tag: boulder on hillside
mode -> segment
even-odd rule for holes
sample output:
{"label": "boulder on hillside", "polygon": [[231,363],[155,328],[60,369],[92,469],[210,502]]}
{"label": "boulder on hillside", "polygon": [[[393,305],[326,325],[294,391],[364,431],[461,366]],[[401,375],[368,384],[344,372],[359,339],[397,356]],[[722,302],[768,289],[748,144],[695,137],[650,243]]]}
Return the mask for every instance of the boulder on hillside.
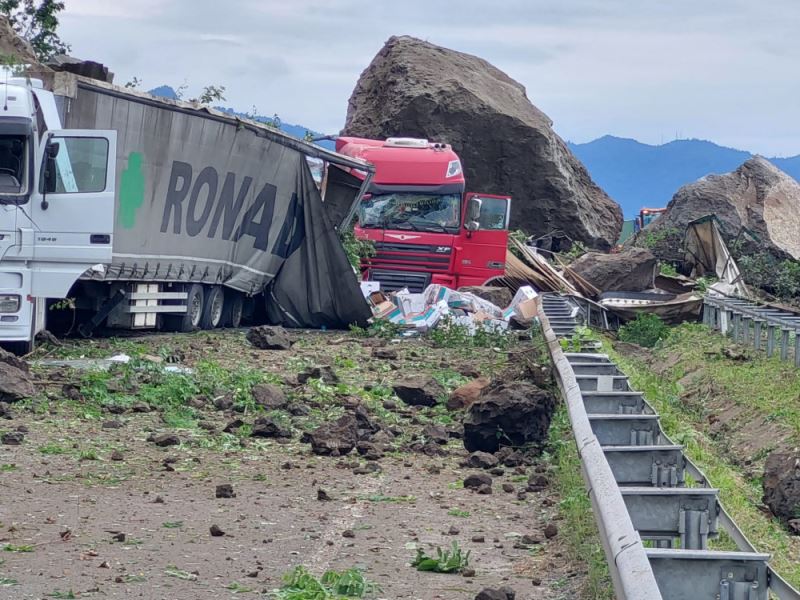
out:
{"label": "boulder on hillside", "polygon": [[763,486],[764,494],[762,500],[774,515],[785,523],[800,517],[800,454],[796,451],[787,453],[774,452],[767,458],[764,469]]}
{"label": "boulder on hillside", "polygon": [[540,445],[546,440],[556,402],[552,393],[541,389],[530,383],[520,381],[496,385],[484,390],[479,400],[471,406],[464,420],[464,446],[470,452],[480,451],[494,453],[502,446],[521,447],[529,444]]}
{"label": "boulder on hillside", "polygon": [[29,42],[17,35],[6,16],[0,16],[0,53],[4,56],[9,57],[20,63],[25,64],[37,65],[38,61],[31,45]]}
{"label": "boulder on hillside", "polygon": [[[658,258],[666,259],[681,258],[675,255],[675,237],[682,239],[688,223],[710,214],[716,215],[724,238],[729,242],[737,238],[744,227],[760,238],[760,248],[754,246],[752,250],[765,249],[780,259],[792,258],[800,260],[800,183],[762,157],[755,157],[748,160],[733,172],[721,175],[709,175],[679,189],[668,205],[666,212],[630,242],[640,244],[645,240]],[[747,242],[750,236],[741,236],[741,241]]]}
{"label": "boulder on hillside", "polygon": [[486,193],[508,194],[512,196],[511,225],[536,236],[552,236],[554,247],[573,239],[592,248],[607,250],[617,243],[622,224],[621,208],[593,182],[584,166],[577,160],[553,130],[551,120],[530,102],[523,86],[483,59],[448,49],[408,36],[391,37],[362,74],[350,98],[343,134],[381,139],[393,136],[413,136],[450,144],[461,159],[468,187]]}
{"label": "boulder on hillside", "polygon": [[657,259],[648,249],[633,247],[614,254],[604,254],[593,252],[589,252],[580,257],[569,266],[573,270],[603,292],[614,291],[629,291],[636,292],[645,290],[653,287],[653,278],[657,270]]}

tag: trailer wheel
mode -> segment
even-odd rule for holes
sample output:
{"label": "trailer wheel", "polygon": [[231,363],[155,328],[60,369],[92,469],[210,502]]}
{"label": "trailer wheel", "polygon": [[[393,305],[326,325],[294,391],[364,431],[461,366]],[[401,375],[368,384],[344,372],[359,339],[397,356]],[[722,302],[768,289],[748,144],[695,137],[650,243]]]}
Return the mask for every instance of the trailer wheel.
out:
{"label": "trailer wheel", "polygon": [[206,288],[204,304],[199,324],[200,328],[206,330],[212,329],[221,326],[223,317],[224,298],[223,289],[219,286],[210,286]]}
{"label": "trailer wheel", "polygon": [[244,300],[242,294],[233,290],[226,290],[223,317],[223,327],[239,328],[241,325],[244,309]]}
{"label": "trailer wheel", "polygon": [[199,284],[190,284],[185,288],[187,292],[187,297],[186,301],[187,309],[186,313],[165,317],[165,325],[168,330],[187,333],[199,328],[204,309],[205,301],[205,296],[203,286]]}

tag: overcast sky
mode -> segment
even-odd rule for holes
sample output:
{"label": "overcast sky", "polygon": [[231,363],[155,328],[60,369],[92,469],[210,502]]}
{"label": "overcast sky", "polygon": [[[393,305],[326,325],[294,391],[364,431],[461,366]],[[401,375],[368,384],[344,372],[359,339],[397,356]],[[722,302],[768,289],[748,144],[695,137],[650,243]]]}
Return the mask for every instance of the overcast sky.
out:
{"label": "overcast sky", "polygon": [[560,136],[581,143],[608,133],[656,144],[678,138],[695,137],[767,155],[800,154],[800,36],[800,0],[779,0],[458,0],[67,0],[60,31],[75,56],[105,62],[116,74],[116,84],[139,76],[145,90],[164,84],[177,87],[186,81],[190,96],[207,84],[226,85],[227,104],[245,112],[255,106],[261,115],[278,113],[283,120],[328,133],[338,132],[343,124],[348,98],[358,77],[389,36],[407,34],[485,58],[526,86],[529,99],[551,117]]}

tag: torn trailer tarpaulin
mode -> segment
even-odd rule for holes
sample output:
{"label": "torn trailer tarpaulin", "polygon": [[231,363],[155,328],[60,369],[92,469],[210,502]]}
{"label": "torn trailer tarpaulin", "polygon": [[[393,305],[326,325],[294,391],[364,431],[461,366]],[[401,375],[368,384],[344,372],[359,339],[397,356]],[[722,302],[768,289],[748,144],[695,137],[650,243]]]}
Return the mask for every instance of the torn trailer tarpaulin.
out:
{"label": "torn trailer tarpaulin", "polygon": [[[366,186],[373,166],[298,140],[261,124],[244,121],[218,111],[181,102],[159,99],[79,77],[61,103],[64,126],[71,129],[115,129],[118,133],[116,172],[117,188],[112,262],[85,273],[84,278],[106,281],[131,281],[220,284],[252,296],[265,291],[268,316],[273,322],[290,326],[343,328],[352,323],[365,324],[371,314],[315,184],[306,157],[367,171]],[[350,210],[359,201],[364,188],[350,187]],[[337,188],[337,213],[344,212],[348,198]]]}

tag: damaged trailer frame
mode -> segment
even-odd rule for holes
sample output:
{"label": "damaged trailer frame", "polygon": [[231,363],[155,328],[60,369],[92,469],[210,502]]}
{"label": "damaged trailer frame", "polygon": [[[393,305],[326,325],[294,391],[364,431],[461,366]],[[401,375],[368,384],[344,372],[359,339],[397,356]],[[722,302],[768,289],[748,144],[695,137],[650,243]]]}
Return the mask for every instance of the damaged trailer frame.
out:
{"label": "damaged trailer frame", "polygon": [[[45,299],[71,297],[78,308],[94,314],[83,333],[104,321],[109,327],[187,330],[238,324],[246,303],[263,293],[267,321],[298,327],[345,327],[351,323],[365,323],[370,314],[334,226],[355,210],[375,170],[370,164],[296,139],[273,128],[197,104],[160,98],[67,73],[39,73],[47,86],[36,80],[10,82],[9,92],[29,98],[26,110],[32,131],[31,142],[37,154],[29,212],[16,205],[16,222],[34,235],[31,256],[6,256],[1,267],[17,268],[16,257],[33,267],[29,288],[20,296],[39,299],[28,340],[44,327]],[[104,159],[81,149],[76,139],[92,139],[93,132],[107,134]],[[307,159],[321,159],[334,177],[323,176],[323,190],[316,186]],[[37,270],[37,246],[47,247],[51,261]],[[58,285],[47,285],[47,271],[59,272]],[[344,169],[359,169],[363,180],[347,174]],[[14,341],[4,336],[0,323],[0,341]],[[47,176],[57,181],[45,189]]]}

